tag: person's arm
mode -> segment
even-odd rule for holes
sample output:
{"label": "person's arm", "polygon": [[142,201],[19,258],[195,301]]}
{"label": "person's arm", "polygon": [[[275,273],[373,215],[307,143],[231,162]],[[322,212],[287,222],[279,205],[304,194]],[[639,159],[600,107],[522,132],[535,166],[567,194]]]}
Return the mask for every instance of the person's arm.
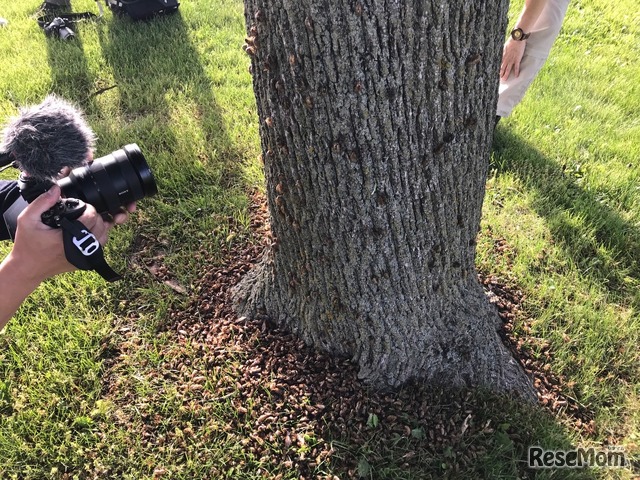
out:
{"label": "person's arm", "polygon": [[[518,77],[520,72],[520,65],[526,46],[526,40],[521,40],[517,41],[510,37],[504,45],[502,61],[500,71],[500,76],[501,80],[506,81],[511,73]],[[526,0],[525,5],[518,20],[513,28],[520,28],[526,33],[530,33],[544,8],[548,0]]]}
{"label": "person's arm", "polygon": [[10,253],[0,265],[0,329],[1,331],[23,302],[37,287],[41,281],[22,268],[19,261],[12,258]]}
{"label": "person's arm", "polygon": [[[15,241],[11,251],[0,265],[0,331],[15,313],[23,301],[46,279],[61,273],[72,271],[76,268],[68,262],[65,256],[61,230],[51,228],[42,223],[40,215],[55,204],[60,197],[60,188],[55,184],[50,190],[36,199],[19,215]],[[106,244],[109,229],[115,224],[124,223],[127,219],[127,212],[116,215],[113,222],[105,222],[91,205],[87,205],[87,209],[79,219],[96,237],[101,244]],[[132,212],[135,208],[134,204],[127,209]]]}

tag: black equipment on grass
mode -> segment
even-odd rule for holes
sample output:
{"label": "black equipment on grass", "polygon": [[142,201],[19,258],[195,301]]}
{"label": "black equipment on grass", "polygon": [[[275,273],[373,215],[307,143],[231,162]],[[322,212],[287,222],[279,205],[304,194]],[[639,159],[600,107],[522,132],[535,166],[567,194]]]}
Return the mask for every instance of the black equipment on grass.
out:
{"label": "black equipment on grass", "polygon": [[62,1],[49,2],[45,1],[42,6],[40,11],[40,15],[37,19],[37,22],[44,31],[47,36],[51,38],[58,38],[62,40],[71,40],[75,38],[75,33],[71,26],[83,20],[96,19],[101,18],[103,14],[103,9],[99,0],[95,0],[99,11],[99,15],[89,12],[74,13],[65,11],[70,8],[70,2]]}
{"label": "black equipment on grass", "polygon": [[67,22],[63,18],[59,17],[55,17],[52,21],[45,24],[43,28],[46,35],[50,37],[61,38],[59,39],[66,40],[71,39],[75,37],[75,33],[67,26]]}
{"label": "black equipment on grass", "polygon": [[127,15],[135,20],[140,20],[147,19],[155,15],[171,13],[176,11],[180,3],[176,0],[105,0],[106,5],[116,14]]}
{"label": "black equipment on grass", "polygon": [[[49,2],[45,0],[41,9],[41,14],[37,19],[38,23],[48,37],[69,40],[75,38],[75,34],[71,27],[74,23],[88,19],[97,19],[103,17],[103,9],[100,0],[95,0],[99,11],[99,15],[89,12],[75,13],[63,11],[70,8],[70,2],[65,0],[58,0]],[[143,20],[158,15],[176,12],[180,4],[178,0],[104,0],[106,5],[117,15],[128,16],[135,20]]]}

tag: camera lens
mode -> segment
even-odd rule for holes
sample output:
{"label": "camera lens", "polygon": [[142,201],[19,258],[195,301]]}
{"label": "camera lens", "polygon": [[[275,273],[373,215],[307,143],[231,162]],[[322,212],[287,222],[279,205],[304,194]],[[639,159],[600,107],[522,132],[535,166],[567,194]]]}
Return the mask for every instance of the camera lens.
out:
{"label": "camera lens", "polygon": [[59,37],[63,40],[73,39],[75,37],[75,33],[69,28],[65,26],[63,26],[58,30]]}
{"label": "camera lens", "polygon": [[89,165],[74,169],[68,176],[58,181],[64,196],[68,198],[76,198],[91,204],[100,213],[106,213],[115,214],[123,207],[135,201],[157,193],[157,187],[151,171],[139,147],[135,144],[130,144],[94,161]]}

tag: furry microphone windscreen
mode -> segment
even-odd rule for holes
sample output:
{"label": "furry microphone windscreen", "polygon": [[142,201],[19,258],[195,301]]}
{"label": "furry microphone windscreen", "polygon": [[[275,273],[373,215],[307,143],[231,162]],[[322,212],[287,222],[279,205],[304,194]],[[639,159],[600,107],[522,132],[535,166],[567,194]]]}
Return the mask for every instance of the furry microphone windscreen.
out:
{"label": "furry microphone windscreen", "polygon": [[55,179],[64,167],[74,168],[85,164],[95,144],[96,137],[79,109],[65,100],[54,95],[48,95],[41,104],[21,108],[19,115],[11,119],[4,130],[0,150],[10,153],[20,170],[39,180]]}

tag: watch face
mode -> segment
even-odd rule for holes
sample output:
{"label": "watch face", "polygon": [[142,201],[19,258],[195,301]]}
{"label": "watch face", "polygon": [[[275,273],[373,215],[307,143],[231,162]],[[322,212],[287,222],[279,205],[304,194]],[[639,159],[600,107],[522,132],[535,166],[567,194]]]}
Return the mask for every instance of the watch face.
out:
{"label": "watch face", "polygon": [[523,31],[520,29],[514,29],[512,32],[512,36],[514,40],[521,40],[523,35]]}

